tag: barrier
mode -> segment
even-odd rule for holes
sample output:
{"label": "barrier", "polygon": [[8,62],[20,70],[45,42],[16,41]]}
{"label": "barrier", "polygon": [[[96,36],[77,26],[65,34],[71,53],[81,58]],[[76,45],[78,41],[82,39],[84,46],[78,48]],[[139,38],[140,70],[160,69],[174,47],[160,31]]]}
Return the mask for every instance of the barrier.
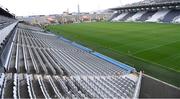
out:
{"label": "barrier", "polygon": [[[1,59],[1,64],[0,65],[4,66],[5,68],[7,66],[8,60],[9,59],[12,47],[12,44],[9,43],[15,39],[11,39],[14,37],[12,36],[11,35],[10,39],[6,45],[0,56],[1,56],[0,61]],[[0,31],[1,36],[2,34],[1,41],[0,43],[2,43],[5,38],[12,32],[14,28],[17,24],[19,22],[16,22],[12,24],[7,27],[6,27]],[[13,33],[12,35],[14,35]],[[1,70],[2,72],[2,69]]]}
{"label": "barrier", "polygon": [[88,52],[92,52],[93,50],[81,45],[76,43],[77,42],[73,42],[61,36],[61,37],[58,38],[64,41],[64,42],[71,43],[72,46],[76,47]]}
{"label": "barrier", "polygon": [[1,36],[0,41],[1,44],[3,41],[3,39],[4,41],[7,36],[7,35],[11,34],[10,33],[16,25],[18,23],[16,22],[8,26],[1,30],[0,31]]}
{"label": "barrier", "polygon": [[83,46],[78,44],[74,42],[73,41],[72,45],[81,49],[88,52],[92,52],[93,50]]}
{"label": "barrier", "polygon": [[119,67],[125,70],[126,71],[128,72],[126,73],[130,73],[136,71],[135,68],[129,66],[125,64],[115,60],[111,58],[101,54],[97,52],[92,52],[92,54],[106,61],[118,66]]}
{"label": "barrier", "polygon": [[141,85],[142,77],[142,72],[140,70],[139,77],[139,78],[136,86],[134,96],[133,94],[133,99],[137,99],[139,97]]}
{"label": "barrier", "polygon": [[65,37],[61,37],[59,38],[65,42],[70,43],[71,43],[71,41],[67,39],[63,38]]}

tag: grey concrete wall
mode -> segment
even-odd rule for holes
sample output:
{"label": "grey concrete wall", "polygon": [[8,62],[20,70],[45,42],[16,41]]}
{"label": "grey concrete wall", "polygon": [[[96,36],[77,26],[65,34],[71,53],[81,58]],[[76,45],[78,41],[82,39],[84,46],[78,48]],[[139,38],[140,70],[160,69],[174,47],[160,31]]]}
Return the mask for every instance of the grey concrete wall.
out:
{"label": "grey concrete wall", "polygon": [[143,75],[142,80],[142,82],[140,92],[140,98],[180,98],[180,88],[178,88],[163,82],[147,75]]}

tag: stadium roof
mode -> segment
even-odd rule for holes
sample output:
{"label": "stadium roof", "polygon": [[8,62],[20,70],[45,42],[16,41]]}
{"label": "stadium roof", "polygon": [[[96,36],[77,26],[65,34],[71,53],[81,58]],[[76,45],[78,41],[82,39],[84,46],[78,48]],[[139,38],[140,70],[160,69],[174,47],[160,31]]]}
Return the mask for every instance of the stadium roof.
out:
{"label": "stadium roof", "polygon": [[146,0],[142,1],[130,4],[119,7],[109,9],[112,10],[119,10],[128,9],[139,8],[150,7],[163,6],[161,7],[166,6],[178,6],[179,9],[180,5],[180,0]]}
{"label": "stadium roof", "polygon": [[8,17],[14,18],[15,16],[10,13],[5,9],[7,8],[0,7],[0,15],[2,15]]}

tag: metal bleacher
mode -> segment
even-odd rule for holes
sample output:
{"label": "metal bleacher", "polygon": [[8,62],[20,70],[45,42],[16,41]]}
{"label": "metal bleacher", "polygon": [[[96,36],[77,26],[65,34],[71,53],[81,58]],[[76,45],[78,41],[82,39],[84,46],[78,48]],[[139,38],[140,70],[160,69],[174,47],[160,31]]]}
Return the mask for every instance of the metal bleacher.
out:
{"label": "metal bleacher", "polygon": [[[72,75],[115,75],[113,74],[120,71],[123,75],[125,71],[112,64],[98,58],[78,48],[71,46],[67,43],[65,43],[57,38],[56,36],[52,35],[41,34],[34,31],[18,28],[16,30],[15,40],[13,42],[13,48],[11,56],[10,61],[7,67],[7,72],[27,73],[31,73],[52,74],[59,74],[63,75],[62,69],[61,68],[68,70],[67,74]],[[24,63],[25,58],[27,60],[28,58],[28,60],[25,65]]]}
{"label": "metal bleacher", "polygon": [[4,80],[4,87],[2,83],[0,84],[3,86],[2,95],[1,97],[4,98],[32,98],[86,98],[84,97],[93,98],[126,98],[133,97],[135,89],[136,89],[136,77],[132,80],[130,77],[134,75],[128,75],[119,77],[119,76],[114,77],[110,76],[75,76],[67,77],[56,75],[49,75],[29,74],[16,74],[9,73],[5,74],[1,74],[0,81]]}
{"label": "metal bleacher", "polygon": [[2,51],[1,57],[5,57],[2,63],[4,67],[5,71],[0,75],[0,97],[3,98],[67,98],[129,98],[138,97],[142,73],[138,74],[133,67],[124,64],[102,55],[78,44],[70,41],[62,37],[57,36],[51,33],[42,32],[44,31],[39,28],[18,23],[12,32],[10,37],[6,46],[11,46],[9,47],[5,47],[6,51]]}

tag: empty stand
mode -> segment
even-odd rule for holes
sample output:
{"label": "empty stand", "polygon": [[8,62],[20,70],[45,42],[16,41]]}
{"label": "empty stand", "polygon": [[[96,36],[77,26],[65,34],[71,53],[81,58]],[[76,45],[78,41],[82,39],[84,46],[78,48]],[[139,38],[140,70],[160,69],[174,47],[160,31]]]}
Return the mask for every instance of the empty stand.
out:
{"label": "empty stand", "polygon": [[0,79],[0,80],[4,82],[2,85],[3,85],[1,97],[4,98],[131,98],[133,97],[136,86],[138,80],[138,76],[130,74],[131,75],[119,76],[112,76],[114,77],[108,76],[75,76],[67,77],[63,76],[63,77],[55,75],[54,76],[48,75],[41,75],[33,74],[35,75],[29,74],[16,74],[9,73],[5,74],[1,74]]}
{"label": "empty stand", "polygon": [[72,46],[72,45],[62,41],[55,36],[39,33],[38,32],[25,29],[17,28],[16,32],[15,39],[13,42],[13,47],[7,68],[7,72],[12,73],[10,72],[17,73],[27,73],[48,74],[53,74],[64,75],[64,72],[66,72],[70,75],[115,75],[116,72],[120,72],[124,75],[125,71],[117,66],[110,63],[106,61],[102,60],[95,56],[89,53],[78,48]]}
{"label": "empty stand", "polygon": [[158,22],[164,18],[166,14],[167,15],[170,11],[171,10],[160,10],[158,11],[149,19],[145,21],[150,22]]}
{"label": "empty stand", "polygon": [[120,13],[114,13],[108,20],[110,21],[120,15],[118,14]]}
{"label": "empty stand", "polygon": [[136,20],[139,21],[145,21],[151,18],[156,12],[157,11],[149,11],[144,14],[138,19]]}
{"label": "empty stand", "polygon": [[124,16],[124,17],[119,20],[120,21],[125,21],[129,18],[133,16],[136,12],[129,12],[129,13]]}
{"label": "empty stand", "polygon": [[174,18],[173,22],[176,23],[180,23],[180,16],[176,16],[178,17]]}
{"label": "empty stand", "polygon": [[[175,23],[179,23],[178,17],[180,14],[180,8],[179,3],[180,5],[180,0],[141,0],[141,1],[125,5],[124,5],[114,8],[109,9],[115,12],[124,12],[129,13],[124,16],[119,18],[117,17],[111,20],[112,21],[127,21],[125,22],[134,21],[151,22],[162,22],[171,23],[169,22]],[[121,15],[120,13],[119,17]]]}
{"label": "empty stand", "polygon": [[175,18],[180,15],[180,10],[173,10],[171,11],[166,15],[162,21],[163,22],[169,22],[167,23],[172,22],[173,22],[174,18]]}
{"label": "empty stand", "polygon": [[111,20],[114,21],[119,21],[120,20],[128,14],[128,12],[124,13],[122,13],[118,16]]}
{"label": "empty stand", "polygon": [[[93,51],[89,49],[65,39],[66,38],[59,37],[51,33],[45,33],[42,29],[35,27],[22,24],[18,24],[14,29],[8,40],[8,52],[4,51],[3,55],[8,56],[5,60],[7,64],[4,64],[5,72],[0,74],[0,86],[1,98],[63,98],[125,98],[133,98],[137,89],[137,85],[141,76],[133,71],[133,73],[129,75],[129,70],[133,68],[125,65],[126,64],[114,64],[93,54]],[[123,65],[119,67],[118,65]]]}
{"label": "empty stand", "polygon": [[135,21],[141,18],[142,15],[146,13],[146,11],[139,11],[141,12],[137,12],[136,14],[131,17],[126,20],[128,21]]}

